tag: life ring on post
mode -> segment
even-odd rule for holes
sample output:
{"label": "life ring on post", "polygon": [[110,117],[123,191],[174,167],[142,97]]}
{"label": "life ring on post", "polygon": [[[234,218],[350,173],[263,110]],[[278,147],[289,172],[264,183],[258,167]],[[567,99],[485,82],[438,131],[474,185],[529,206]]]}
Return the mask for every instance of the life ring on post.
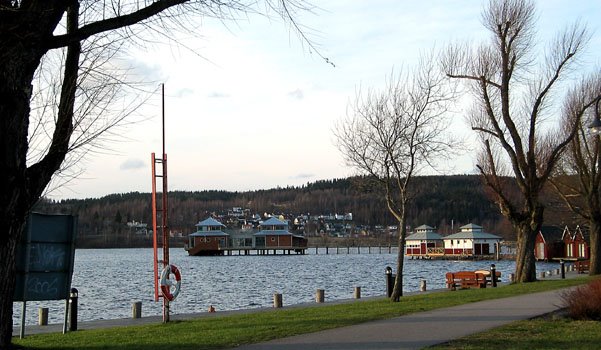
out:
{"label": "life ring on post", "polygon": [[[169,301],[173,301],[178,295],[180,291],[181,285],[181,274],[178,268],[174,265],[166,265],[161,274],[160,282],[160,286],[163,296]],[[169,277],[172,273],[174,276],[175,282]]]}

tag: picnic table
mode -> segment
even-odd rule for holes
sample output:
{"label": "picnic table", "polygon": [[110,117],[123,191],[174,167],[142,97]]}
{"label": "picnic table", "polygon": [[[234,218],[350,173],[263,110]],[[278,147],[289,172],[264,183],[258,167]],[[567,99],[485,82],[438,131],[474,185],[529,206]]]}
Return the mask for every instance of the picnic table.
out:
{"label": "picnic table", "polygon": [[579,260],[574,263],[575,267],[578,274],[583,274],[581,273],[589,272],[590,266],[590,260]]}
{"label": "picnic table", "polygon": [[474,271],[460,271],[456,272],[446,272],[446,284],[448,289],[455,290],[459,287],[460,289],[475,288],[486,288],[486,283],[487,283],[485,275],[483,273]]}
{"label": "picnic table", "polygon": [[[486,280],[486,283],[490,285],[492,284],[491,273],[489,270],[477,270],[476,273],[480,273],[483,274]],[[501,278],[501,272],[499,271],[495,271],[496,281],[499,282],[500,282]]]}

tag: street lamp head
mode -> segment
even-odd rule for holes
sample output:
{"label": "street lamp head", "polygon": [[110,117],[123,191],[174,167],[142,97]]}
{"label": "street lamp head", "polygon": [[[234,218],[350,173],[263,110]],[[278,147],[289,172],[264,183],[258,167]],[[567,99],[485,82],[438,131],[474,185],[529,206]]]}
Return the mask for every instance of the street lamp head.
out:
{"label": "street lamp head", "polygon": [[594,115],[594,117],[592,123],[588,126],[592,133],[596,135],[601,135],[601,123],[599,107],[601,100],[601,99],[598,99],[595,104]]}
{"label": "street lamp head", "polygon": [[594,135],[595,134],[601,134],[601,121],[598,115],[595,115],[595,117],[593,120],[593,121],[588,127]]}

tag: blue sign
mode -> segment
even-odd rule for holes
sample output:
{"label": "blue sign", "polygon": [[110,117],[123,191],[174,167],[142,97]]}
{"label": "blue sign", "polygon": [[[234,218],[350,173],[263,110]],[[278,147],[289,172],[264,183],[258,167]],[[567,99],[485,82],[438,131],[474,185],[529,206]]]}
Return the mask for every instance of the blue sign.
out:
{"label": "blue sign", "polygon": [[75,238],[77,217],[69,215],[51,215],[32,213],[28,220],[27,226],[22,238],[17,247],[16,266],[16,286],[13,301],[34,301],[67,299],[69,295],[73,270],[75,247]]}

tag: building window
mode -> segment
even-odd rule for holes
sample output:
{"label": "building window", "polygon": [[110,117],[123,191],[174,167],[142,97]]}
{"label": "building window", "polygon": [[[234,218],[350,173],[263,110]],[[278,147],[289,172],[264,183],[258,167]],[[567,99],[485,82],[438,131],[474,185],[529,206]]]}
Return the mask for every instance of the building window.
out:
{"label": "building window", "polygon": [[585,251],[585,244],[581,243],[579,245],[579,256],[577,257],[584,257],[586,256]]}

